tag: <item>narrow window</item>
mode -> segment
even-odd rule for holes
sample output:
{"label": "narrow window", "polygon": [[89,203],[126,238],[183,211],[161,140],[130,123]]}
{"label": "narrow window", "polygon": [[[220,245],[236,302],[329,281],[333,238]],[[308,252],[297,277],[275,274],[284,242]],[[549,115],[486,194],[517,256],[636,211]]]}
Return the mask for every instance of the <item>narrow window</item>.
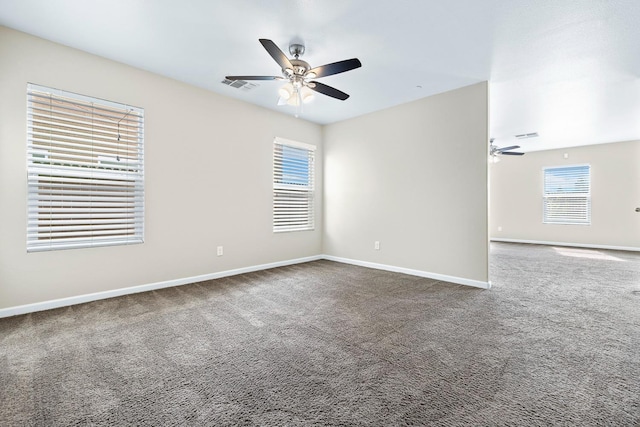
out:
{"label": "narrow window", "polygon": [[589,225],[591,221],[590,165],[577,165],[562,167],[550,167],[544,168],[544,192],[543,201],[544,205],[543,222],[549,224],[578,224]]}
{"label": "narrow window", "polygon": [[143,143],[144,113],[143,109],[36,85],[30,83],[27,88],[28,113],[27,126],[28,215],[27,234],[27,252],[74,248],[143,243],[144,196],[143,179]]}
{"label": "narrow window", "polygon": [[273,159],[274,165],[273,182],[274,186],[273,221],[273,232],[308,230],[314,230],[314,162],[315,146],[303,143],[278,138],[274,139],[274,150]]}

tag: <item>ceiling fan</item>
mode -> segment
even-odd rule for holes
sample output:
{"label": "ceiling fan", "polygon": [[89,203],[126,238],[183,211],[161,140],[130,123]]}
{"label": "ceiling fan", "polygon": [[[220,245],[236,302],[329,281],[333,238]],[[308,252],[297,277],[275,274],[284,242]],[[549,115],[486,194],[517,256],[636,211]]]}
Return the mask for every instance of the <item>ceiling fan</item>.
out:
{"label": "ceiling fan", "polygon": [[521,156],[526,154],[522,152],[518,152],[510,151],[521,147],[516,145],[514,146],[510,146],[501,148],[494,145],[495,138],[490,138],[490,158],[492,162],[496,163],[500,161],[498,155],[508,155]]}
{"label": "ceiling fan", "polygon": [[274,42],[268,39],[258,39],[262,45],[282,69],[282,76],[247,76],[241,75],[225,77],[229,80],[275,80],[288,82],[279,90],[280,100],[279,105],[287,104],[297,106],[310,101],[313,97],[313,91],[320,93],[339,100],[346,100],[349,95],[335,88],[313,80],[319,78],[341,73],[361,67],[361,62],[356,58],[336,62],[313,68],[306,62],[298,58],[305,53],[305,45],[294,43],[289,46],[289,51],[293,58],[289,59],[277,46]]}

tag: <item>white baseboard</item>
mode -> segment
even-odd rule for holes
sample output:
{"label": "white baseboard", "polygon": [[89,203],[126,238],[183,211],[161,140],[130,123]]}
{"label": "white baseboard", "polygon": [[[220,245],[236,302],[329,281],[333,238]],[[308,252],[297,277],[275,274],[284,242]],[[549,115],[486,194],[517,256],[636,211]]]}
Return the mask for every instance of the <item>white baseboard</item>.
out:
{"label": "white baseboard", "polygon": [[332,256],[324,254],[323,259],[349,264],[376,269],[407,274],[410,275],[438,280],[453,283],[486,289],[491,289],[491,281],[486,282],[445,275],[417,270],[394,266],[350,259]]}
{"label": "white baseboard", "polygon": [[491,241],[499,242],[518,243],[533,244],[555,246],[577,247],[581,248],[600,249],[612,250],[633,251],[640,252],[640,248],[636,247],[616,246],[607,245],[591,244],[574,243],[560,242],[544,241],[530,240],[519,239],[501,238],[490,238]]}
{"label": "white baseboard", "polygon": [[320,255],[271,263],[241,268],[208,274],[166,281],[94,293],[18,306],[0,309],[0,318],[58,308],[94,301],[126,295],[177,286],[242,274],[279,267],[319,260],[324,258]]}
{"label": "white baseboard", "polygon": [[279,267],[303,263],[323,259],[377,269],[401,273],[443,281],[486,289],[491,287],[491,282],[484,282],[410,269],[326,255],[318,255],[307,257],[253,266],[196,276],[106,291],[18,306],[0,309],[0,318],[13,316],[64,307],[79,304],[126,295],[205,281]]}

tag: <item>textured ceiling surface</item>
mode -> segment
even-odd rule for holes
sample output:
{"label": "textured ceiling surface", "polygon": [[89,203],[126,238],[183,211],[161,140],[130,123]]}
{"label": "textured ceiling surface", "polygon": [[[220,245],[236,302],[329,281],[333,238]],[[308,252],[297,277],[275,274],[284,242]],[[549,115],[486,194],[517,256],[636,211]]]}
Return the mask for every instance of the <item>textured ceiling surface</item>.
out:
{"label": "textured ceiling surface", "polygon": [[[355,57],[361,59],[362,68],[319,80],[352,95],[344,102],[320,95],[304,108],[300,118],[323,124],[335,122],[486,80],[490,82],[490,132],[500,147],[517,142],[526,151],[549,148],[640,139],[640,0],[401,0],[391,1],[363,0],[246,0],[224,1],[198,0],[0,0],[0,24],[31,34],[182,81],[225,95],[291,115],[296,112],[293,106],[277,106],[279,81],[259,81],[253,90],[236,89],[220,83],[225,75],[280,75],[279,67],[258,42],[259,37],[273,40],[286,54],[291,42],[301,42],[307,47],[303,59],[315,66]],[[541,137],[516,142],[515,134],[538,132]]]}

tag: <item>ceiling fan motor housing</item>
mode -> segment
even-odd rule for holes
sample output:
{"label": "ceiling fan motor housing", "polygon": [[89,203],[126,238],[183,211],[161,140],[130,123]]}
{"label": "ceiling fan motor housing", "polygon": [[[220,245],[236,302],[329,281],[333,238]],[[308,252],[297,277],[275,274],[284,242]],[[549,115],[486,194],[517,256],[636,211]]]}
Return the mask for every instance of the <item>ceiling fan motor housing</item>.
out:
{"label": "ceiling fan motor housing", "polygon": [[[290,60],[292,67],[293,65],[293,69],[291,74],[299,76],[304,76],[309,69],[310,69],[310,65],[306,62],[302,60],[298,59],[292,59]],[[287,75],[288,75],[287,68],[282,71]]]}

